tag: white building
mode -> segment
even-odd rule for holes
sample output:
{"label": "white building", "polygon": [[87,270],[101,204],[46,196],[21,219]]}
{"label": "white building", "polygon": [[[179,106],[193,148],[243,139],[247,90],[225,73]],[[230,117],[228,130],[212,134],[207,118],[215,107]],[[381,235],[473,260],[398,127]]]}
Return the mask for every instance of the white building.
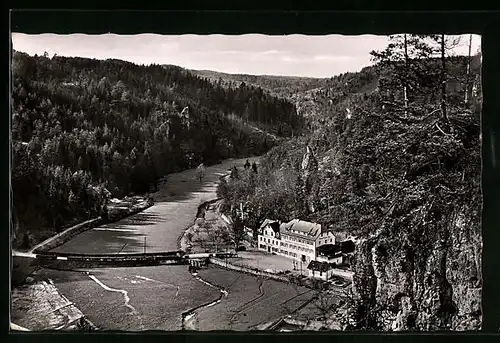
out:
{"label": "white building", "polygon": [[295,219],[287,223],[283,223],[280,227],[282,240],[281,245],[281,254],[306,263],[316,259],[316,249],[321,233],[321,225]]}
{"label": "white building", "polygon": [[316,260],[317,253],[316,252],[317,247],[327,244],[335,244],[335,237],[332,232],[321,232],[321,225],[295,219],[287,223],[279,223],[281,222],[266,219],[261,226],[258,238],[258,246],[260,250],[288,257],[301,262],[308,263]]}
{"label": "white building", "polygon": [[260,233],[258,236],[258,248],[269,253],[274,253],[278,254],[280,251],[280,244],[281,240],[280,235],[280,222],[266,219],[261,226],[259,231]]}
{"label": "white building", "polygon": [[317,243],[317,247],[329,244],[335,244],[336,242],[336,238],[334,234],[330,231],[325,231],[327,232],[322,232],[318,238]]}

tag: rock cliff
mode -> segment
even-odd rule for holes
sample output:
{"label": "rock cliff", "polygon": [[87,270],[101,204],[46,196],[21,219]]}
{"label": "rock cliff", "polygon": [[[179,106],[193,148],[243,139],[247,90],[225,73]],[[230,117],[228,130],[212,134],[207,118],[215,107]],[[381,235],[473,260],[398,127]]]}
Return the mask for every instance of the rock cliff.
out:
{"label": "rock cliff", "polygon": [[481,329],[481,254],[482,248],[480,226],[467,224],[463,211],[457,210],[446,228],[425,251],[421,251],[407,244],[390,252],[388,246],[396,243],[394,239],[402,239],[389,236],[382,231],[359,242],[356,252],[355,275],[353,287],[353,295],[356,306],[353,321],[357,327],[370,327],[382,330],[397,331],[415,330],[420,331],[451,330],[465,331]]}

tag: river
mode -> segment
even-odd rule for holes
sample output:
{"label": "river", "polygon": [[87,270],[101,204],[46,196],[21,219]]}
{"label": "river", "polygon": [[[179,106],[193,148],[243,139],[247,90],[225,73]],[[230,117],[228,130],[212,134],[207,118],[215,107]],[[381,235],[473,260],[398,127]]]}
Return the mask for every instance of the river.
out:
{"label": "river", "polygon": [[[165,266],[122,268],[107,268],[72,271],[42,270],[35,277],[51,279],[62,294],[72,302],[98,327],[105,330],[125,330],[130,331],[159,330],[176,331],[185,328],[205,331],[212,330],[248,330],[265,321],[269,321],[294,312],[314,295],[305,288],[270,280],[262,280],[253,276],[213,267],[200,271],[198,278],[191,275],[186,266]],[[184,230],[192,224],[200,203],[216,198],[216,189],[220,176],[226,174],[233,165],[242,166],[246,159],[228,161],[207,168],[202,183],[195,179],[195,169],[169,175],[168,180],[154,196],[155,204],[143,212],[117,222],[86,231],[53,250],[61,252],[90,253],[143,252],[145,236],[147,252],[177,250],[177,243]],[[183,317],[188,311],[193,311],[184,322]]]}
{"label": "river", "polygon": [[[220,177],[228,173],[228,169],[234,166],[242,167],[247,159],[229,159],[220,164],[206,167],[205,176],[201,182],[195,178],[197,169],[190,169],[182,172],[169,175],[166,183],[160,186],[160,190],[154,194],[155,204],[146,210],[117,222],[101,226],[87,231],[75,237],[69,241],[53,250],[57,252],[80,253],[137,253],[143,252],[145,247],[147,252],[157,252],[178,250],[177,241],[185,229],[189,227],[194,221],[198,207],[201,203],[216,198],[216,188]],[[257,158],[249,158],[250,163]]]}

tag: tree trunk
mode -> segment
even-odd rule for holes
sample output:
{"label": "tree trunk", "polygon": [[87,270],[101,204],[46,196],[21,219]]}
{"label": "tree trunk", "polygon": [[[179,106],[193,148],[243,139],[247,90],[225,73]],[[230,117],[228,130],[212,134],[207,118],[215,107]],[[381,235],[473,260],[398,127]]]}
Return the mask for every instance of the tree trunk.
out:
{"label": "tree trunk", "polygon": [[408,73],[409,75],[408,68],[409,61],[408,57],[407,42],[407,36],[408,35],[404,34],[404,46],[405,62],[405,66],[404,85],[404,113],[405,117],[407,116],[408,108],[408,96],[407,92],[408,84]]}
{"label": "tree trunk", "polygon": [[448,121],[447,115],[446,96],[446,71],[445,50],[445,36],[443,33],[441,36],[441,63],[442,67],[441,74],[441,107],[443,119],[446,124]]}
{"label": "tree trunk", "polygon": [[466,81],[465,88],[465,97],[464,101],[467,106],[468,102],[469,84],[470,75],[471,55],[471,48],[472,38],[472,34],[470,35],[469,44],[468,56],[467,65]]}

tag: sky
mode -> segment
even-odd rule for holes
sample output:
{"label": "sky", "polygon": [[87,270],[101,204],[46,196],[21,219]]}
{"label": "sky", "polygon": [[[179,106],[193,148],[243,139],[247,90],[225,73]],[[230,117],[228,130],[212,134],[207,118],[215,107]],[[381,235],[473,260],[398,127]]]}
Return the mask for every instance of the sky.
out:
{"label": "sky", "polygon": [[[310,36],[302,35],[293,35],[273,36],[257,34],[237,35],[161,35],[154,34],[124,35],[107,34],[101,35],[72,34],[68,35],[45,34],[33,35],[12,33],[13,48],[31,55],[47,53],[51,56],[55,53],[61,56],[74,56],[100,59],[115,58],[141,64],[171,64],[190,69],[209,70],[237,74],[298,76],[309,77],[330,77],[346,72],[355,72],[371,64],[370,50],[383,50],[388,44],[388,36],[363,35],[359,36],[333,35]],[[469,35],[463,35],[460,46],[454,50],[456,54],[468,55]],[[473,35],[472,52],[477,52],[480,45],[480,36]]]}

